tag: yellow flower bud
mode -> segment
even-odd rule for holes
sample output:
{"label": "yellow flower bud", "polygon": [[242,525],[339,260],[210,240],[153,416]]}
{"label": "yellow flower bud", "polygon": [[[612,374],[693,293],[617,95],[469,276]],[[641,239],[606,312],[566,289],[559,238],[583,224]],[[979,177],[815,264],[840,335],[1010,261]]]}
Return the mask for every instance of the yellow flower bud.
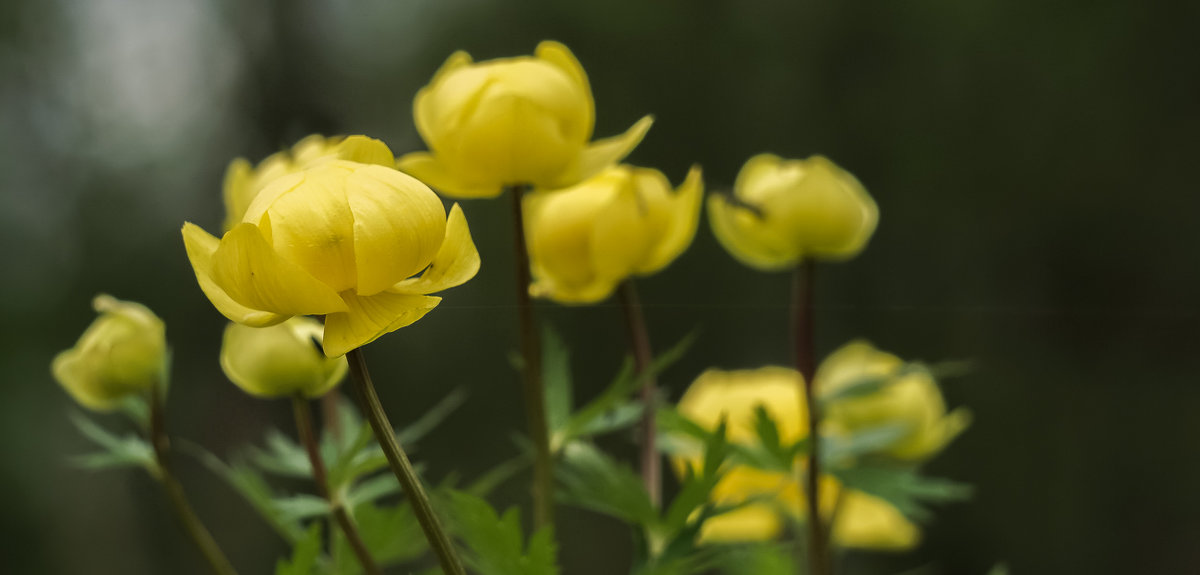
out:
{"label": "yellow flower bud", "polygon": [[440,298],[426,295],[467,282],[478,270],[479,258],[460,207],[454,205],[448,218],[440,199],[424,184],[392,168],[394,158],[382,143],[364,138],[346,158],[330,159],[308,168],[276,179],[255,195],[240,222],[218,239],[189,222],[182,229],[188,256],[203,292],[223,315],[235,322],[254,327],[272,326],[296,315],[325,315],[324,351],[334,358],[419,319],[439,303]]}
{"label": "yellow flower bud", "polygon": [[580,63],[564,45],[546,40],[538,45],[533,57],[524,56],[474,63],[467,53],[460,51],[450,56],[428,85],[419,91],[414,102],[415,125],[431,151],[408,154],[401,158],[397,167],[427,183],[445,195],[462,198],[496,197],[506,185],[527,185],[552,189],[570,186],[621,160],[640,142],[652,122],[648,115],[622,135],[590,143],[594,122],[594,104],[588,79]]}
{"label": "yellow flower bud", "polygon": [[[756,441],[756,409],[762,406],[775,422],[782,442],[791,443],[807,437],[807,413],[802,392],[803,380],[798,371],[780,367],[766,367],[754,370],[734,371],[709,370],[703,373],[690,387],[678,404],[679,412],[707,429],[715,429],[722,421],[726,421],[728,438],[732,443],[751,444]],[[730,468],[715,487],[712,496],[715,503],[733,505],[752,499],[758,500],[736,510],[708,520],[701,529],[700,539],[708,542],[770,540],[782,534],[788,516],[801,518],[809,515],[796,473],[763,470],[746,466]],[[855,490],[841,492],[842,487],[833,476],[823,475],[821,479],[821,512],[827,519],[841,502],[832,532],[834,544],[842,547],[901,550],[915,546],[920,537],[920,529],[886,501]],[[689,466],[697,468],[701,458],[675,456],[671,461],[680,474]]]}
{"label": "yellow flower bud", "polygon": [[221,348],[220,361],[223,371],[232,382],[251,395],[270,398],[301,394],[307,397],[319,397],[340,383],[347,371],[348,365],[344,357],[327,358],[317,345],[321,342],[323,329],[321,322],[305,317],[294,317],[282,323],[258,329],[231,322],[226,328]]}
{"label": "yellow flower bud", "polygon": [[561,190],[535,192],[524,197],[526,235],[534,283],[530,289],[531,294],[565,303],[593,303],[608,297],[620,282],[633,275],[645,276],[661,270],[682,253],[692,241],[696,231],[703,185],[698,167],[692,168],[683,184],[673,193],[665,176],[657,170],[622,165],[612,167],[575,186]]}
{"label": "yellow flower bud", "polygon": [[74,347],[58,354],[51,363],[52,374],[76,401],[87,408],[95,410],[111,410],[128,396],[142,392],[165,381],[167,365],[167,349],[164,324],[155,314],[141,304],[118,300],[102,293],[93,300],[93,307],[100,315],[85,331]]}
{"label": "yellow flower bud", "polygon": [[878,350],[865,341],[854,341],[840,348],[823,361],[817,373],[818,391],[822,394],[834,393],[848,385],[870,378],[885,378],[886,383],[874,393],[842,399],[832,403],[826,410],[825,421],[834,433],[851,432],[893,424],[905,426],[908,431],[882,452],[902,460],[924,460],[935,454],[969,425],[971,417],[967,409],[959,408],[948,414],[940,390],[928,370],[908,366],[896,356]]}
{"label": "yellow flower bud", "polygon": [[732,197],[712,195],[708,203],[710,222],[715,235],[728,252],[744,264],[766,272],[794,267],[802,258],[847,259],[859,254],[875,230],[879,211],[873,199],[853,176],[822,156],[815,156],[805,160],[786,160],[770,154],[761,154],[750,159],[738,174]]}

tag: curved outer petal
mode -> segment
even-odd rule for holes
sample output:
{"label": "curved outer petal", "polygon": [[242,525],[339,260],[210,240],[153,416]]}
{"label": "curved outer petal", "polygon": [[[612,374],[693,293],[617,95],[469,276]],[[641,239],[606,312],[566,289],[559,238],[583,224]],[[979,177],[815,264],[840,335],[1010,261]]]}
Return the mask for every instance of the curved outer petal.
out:
{"label": "curved outer petal", "polygon": [[379,140],[361,135],[353,135],[342,139],[333,149],[333,154],[339,159],[365,164],[379,165],[391,168],[395,166],[395,159],[393,154],[386,144]]}
{"label": "curved outer petal", "polygon": [[357,273],[355,291],[358,296],[370,296],[385,290],[427,267],[437,254],[445,236],[446,218],[442,202],[429,188],[415,179],[390,168],[368,166],[355,170],[345,181],[345,194],[353,219],[353,242]]}
{"label": "curved outer petal", "polygon": [[771,153],[761,153],[750,158],[739,171],[734,184],[734,192],[739,200],[756,205],[766,199],[762,193],[770,187],[762,184],[780,169],[780,165],[784,162],[783,158]]}
{"label": "curved outer petal", "polygon": [[654,122],[653,116],[647,115],[640,119],[624,133],[620,135],[594,141],[581,152],[572,168],[567,170],[558,181],[550,183],[547,187],[554,188],[566,187],[587,179],[597,174],[607,167],[618,163],[634,150],[642,140]]}
{"label": "curved outer petal", "polygon": [[444,196],[460,199],[492,198],[497,197],[503,192],[503,185],[488,183],[481,184],[462,181],[456,174],[441,163],[434,155],[427,152],[414,152],[402,156],[396,163],[397,169],[421,181],[437,191]]}
{"label": "curved outer petal", "polygon": [[452,207],[447,220],[445,236],[440,248],[429,267],[418,277],[405,280],[397,284],[389,290],[394,293],[409,294],[429,294],[460,285],[473,278],[480,268],[481,260],[477,249],[472,239],[463,210],[456,202]]}
{"label": "curved outer petal", "polygon": [[266,328],[253,328],[234,323],[229,323],[224,331],[219,363],[227,377],[245,392],[260,397],[283,397],[301,393],[311,398],[322,395],[342,380],[349,369],[344,358],[327,358],[313,342],[320,342],[323,328],[319,322],[307,317],[295,317],[282,324]]}
{"label": "curved outer petal", "polygon": [[251,216],[260,205],[257,201],[247,214],[246,221],[260,226],[274,252],[282,259],[298,265],[313,277],[336,292],[354,288],[358,281],[358,274],[355,241],[355,219],[347,198],[351,188],[348,181],[355,168],[362,165],[344,161],[332,161],[299,173],[300,183],[285,193],[273,194],[274,185],[262,192],[261,196],[275,196],[260,220],[254,220]]}
{"label": "curved outer petal", "polygon": [[676,191],[672,200],[670,225],[659,241],[649,259],[635,271],[641,275],[647,275],[661,270],[685,251],[694,238],[698,225],[704,186],[700,166],[692,166],[685,180]]}
{"label": "curved outer petal", "polygon": [[116,407],[126,394],[113,392],[96,383],[89,373],[81,352],[78,348],[72,348],[58,353],[54,358],[51,364],[51,372],[53,376],[75,401],[86,408],[95,411],[109,411]]}
{"label": "curved outer petal", "polygon": [[579,61],[565,45],[555,41],[542,41],[536,48],[534,53],[536,57],[553,65],[563,71],[575,81],[585,96],[588,103],[583,129],[584,139],[590,138],[594,127],[594,100],[586,73]]}
{"label": "curved outer petal", "polygon": [[[596,214],[605,210],[621,193],[616,185],[604,182],[597,182],[598,178],[567,190],[537,191],[524,196],[525,229],[534,284],[530,287],[530,295],[553,299],[561,303],[592,303],[606,298],[616,286],[615,279],[597,275],[593,261],[594,247],[594,222]],[[619,169],[614,169],[603,176],[619,180],[625,177]]]}
{"label": "curved outer petal", "polygon": [[752,503],[729,512],[710,518],[702,525],[699,535],[700,542],[745,542],[774,540],[782,531],[782,516],[768,503]]}
{"label": "curved outer petal", "polygon": [[414,99],[413,111],[416,128],[422,137],[431,147],[435,147],[433,143],[438,139],[439,123],[435,108],[439,108],[438,103],[432,100],[432,95],[452,72],[468,67],[472,64],[472,58],[467,52],[459,50],[453,53],[447,59],[438,69],[429,83],[418,91]]}
{"label": "curved outer petal", "polygon": [[[288,316],[326,314],[345,311],[347,306],[333,289],[316,279],[298,265],[280,257],[267,242],[256,226],[247,222],[237,225],[225,235],[211,257],[212,279],[232,300],[246,307]],[[264,223],[269,223],[269,218],[264,218]]]}
{"label": "curved outer petal", "polygon": [[372,296],[358,297],[347,291],[344,295],[347,311],[326,315],[323,345],[325,354],[329,357],[337,357],[373,341],[383,335],[417,321],[437,305],[441,297],[383,292]]}
{"label": "curved outer petal", "polygon": [[212,279],[213,268],[212,257],[219,245],[219,240],[194,224],[186,223],[181,229],[188,257],[202,291],[222,315],[235,322],[254,327],[262,327],[276,324],[285,320],[288,316],[250,308],[235,301],[220,287]]}
{"label": "curved outer petal", "polygon": [[799,251],[783,242],[768,230],[762,220],[766,214],[758,214],[745,207],[733,205],[728,199],[720,195],[714,194],[709,196],[707,204],[710,224],[715,236],[725,249],[738,260],[751,267],[765,271],[776,271],[790,268],[796,264],[800,255]]}
{"label": "curved outer petal", "polygon": [[224,229],[228,230],[241,221],[243,215],[253,199],[257,190],[254,186],[253,168],[245,158],[237,158],[230,163],[226,171],[223,186],[223,197],[226,214]]}
{"label": "curved outer petal", "polygon": [[850,490],[845,493],[841,509],[832,526],[832,533],[835,543],[842,547],[899,551],[911,549],[919,543],[921,536],[920,529],[910,521],[897,509],[885,501],[861,491]]}
{"label": "curved outer petal", "polygon": [[590,259],[596,279],[614,285],[629,277],[652,249],[659,231],[646,223],[648,210],[634,181],[635,176],[632,170],[623,166],[605,174],[615,176],[611,185],[615,188],[611,198],[591,219]]}

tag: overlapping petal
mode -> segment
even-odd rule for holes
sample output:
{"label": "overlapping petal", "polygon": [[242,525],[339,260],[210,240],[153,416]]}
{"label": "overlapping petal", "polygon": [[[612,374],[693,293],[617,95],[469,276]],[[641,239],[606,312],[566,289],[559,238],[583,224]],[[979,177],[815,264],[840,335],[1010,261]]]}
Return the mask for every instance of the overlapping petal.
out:
{"label": "overlapping petal", "polygon": [[206,232],[198,226],[190,223],[185,223],[182,230],[186,251],[201,290],[222,315],[234,322],[254,327],[262,327],[276,324],[285,320],[288,316],[261,310],[253,309],[235,301],[212,279],[212,257],[221,241]]}
{"label": "overlapping petal", "polygon": [[411,324],[433,309],[440,301],[441,297],[386,292],[362,297],[346,291],[343,295],[347,311],[328,314],[325,318],[325,328],[323,346],[327,357],[338,357],[369,343],[385,334]]}
{"label": "overlapping petal", "polygon": [[471,279],[479,270],[481,261],[478,251],[473,241],[461,206],[456,203],[452,207],[447,220],[445,237],[437,254],[427,268],[417,277],[407,279],[397,284],[389,290],[395,293],[410,294],[428,294],[460,285]]}

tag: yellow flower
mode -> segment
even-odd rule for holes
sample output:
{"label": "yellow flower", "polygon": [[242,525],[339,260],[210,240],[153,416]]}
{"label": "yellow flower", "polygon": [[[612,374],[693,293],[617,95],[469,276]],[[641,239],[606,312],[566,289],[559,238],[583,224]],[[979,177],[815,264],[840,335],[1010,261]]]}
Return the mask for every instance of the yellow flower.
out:
{"label": "yellow flower", "polygon": [[620,282],[633,275],[649,275],[665,267],[685,250],[695,236],[703,187],[698,166],[691,169],[683,184],[673,194],[666,176],[656,170],[623,165],[609,168],[594,177],[568,189],[536,192],[524,197],[526,235],[534,283],[530,288],[531,294],[565,303],[593,303],[608,297]]}
{"label": "yellow flower", "polygon": [[320,322],[307,317],[294,317],[274,326],[256,328],[230,322],[225,329],[220,356],[220,363],[225,374],[236,385],[249,394],[269,398],[301,394],[307,397],[319,397],[340,383],[347,371],[348,367],[345,357],[328,358],[319,350],[323,329]]}
{"label": "yellow flower", "polygon": [[102,293],[93,300],[93,307],[100,315],[85,331],[74,347],[57,354],[51,366],[53,376],[79,404],[94,410],[108,410],[114,408],[128,396],[142,392],[157,384],[165,382],[167,355],[164,324],[155,314],[141,304],[118,300]]}
{"label": "yellow flower", "polygon": [[414,102],[415,125],[431,151],[408,154],[400,159],[398,168],[420,179],[446,195],[461,198],[486,198],[499,196],[503,186],[519,184],[551,189],[570,186],[621,160],[640,142],[652,122],[648,115],[622,135],[590,143],[594,122],[594,104],[587,76],[576,58],[564,45],[546,40],[538,45],[534,55],[473,63],[468,53],[460,51],[450,56],[428,85],[419,91]]}
{"label": "yellow flower", "polygon": [[[791,443],[807,437],[807,421],[800,374],[794,370],[780,367],[765,367],[760,369],[740,371],[707,370],[690,387],[678,404],[678,411],[705,428],[714,429],[725,420],[730,442],[748,444],[755,441],[756,408],[761,405],[777,424],[782,442]],[[699,534],[702,541],[748,541],[773,539],[782,533],[788,517],[802,518],[808,514],[796,473],[771,471],[744,466],[731,468],[714,489],[712,498],[718,504],[737,504],[752,499],[766,498],[706,521]],[[840,504],[832,529],[833,543],[842,547],[901,550],[915,546],[920,537],[919,529],[886,501],[858,491],[842,489],[838,481],[830,476],[821,476],[821,512],[827,519]],[[672,462],[680,473],[687,466],[699,466],[699,458],[677,457]]]}
{"label": "yellow flower", "polygon": [[254,327],[274,325],[296,315],[325,315],[324,351],[334,358],[419,319],[439,303],[440,298],[425,295],[464,283],[478,271],[479,258],[460,207],[454,205],[448,218],[440,199],[425,185],[393,169],[392,153],[381,142],[363,139],[353,153],[276,179],[255,196],[239,223],[218,239],[189,222],[181,229],[188,255],[202,290],[218,310],[232,321]]}
{"label": "yellow flower", "polygon": [[786,160],[770,154],[761,154],[750,159],[739,172],[732,196],[711,195],[708,204],[711,225],[718,240],[735,258],[747,265],[765,271],[781,270],[793,267],[803,258],[847,259],[862,251],[875,229],[878,217],[878,209],[873,199],[853,176],[822,156],[815,156],[805,160]]}
{"label": "yellow flower", "polygon": [[825,421],[834,433],[852,432],[898,423],[909,430],[881,452],[901,460],[924,460],[935,454],[969,425],[972,416],[966,408],[959,408],[948,414],[940,390],[928,370],[907,365],[897,356],[877,350],[866,341],[854,341],[836,351],[823,361],[816,375],[819,392],[823,394],[834,393],[848,385],[874,378],[884,378],[886,383],[876,391],[865,395],[850,397],[833,402],[826,410]]}

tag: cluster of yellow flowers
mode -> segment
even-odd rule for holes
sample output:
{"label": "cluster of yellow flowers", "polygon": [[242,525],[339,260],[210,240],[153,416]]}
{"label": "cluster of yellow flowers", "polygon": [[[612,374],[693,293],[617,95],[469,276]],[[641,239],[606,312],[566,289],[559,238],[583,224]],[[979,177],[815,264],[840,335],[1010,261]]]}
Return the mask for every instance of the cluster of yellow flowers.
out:
{"label": "cluster of yellow flowers", "polygon": [[[430,149],[396,158],[384,143],[364,136],[333,138],[312,136],[254,166],[242,158],[231,163],[223,186],[227,217],[219,238],[188,222],[181,231],[201,291],[231,323],[225,333],[220,364],[232,382],[254,396],[321,396],[339,383],[347,371],[344,354],[421,318],[440,303],[434,293],[468,282],[480,267],[480,258],[459,204],[446,210],[440,198],[493,198],[509,187],[528,190],[522,201],[534,296],[572,305],[607,299],[625,279],[660,272],[687,249],[697,230],[704,192],[700,169],[694,166],[675,189],[661,171],[619,163],[645,136],[653,120],[647,115],[620,136],[592,141],[595,110],[587,75],[572,53],[560,43],[542,42],[532,56],[475,63],[465,52],[454,53],[415,98],[415,124]],[[709,193],[707,214],[715,237],[738,260],[761,271],[791,269],[804,259],[847,259],[862,251],[875,230],[879,209],[856,178],[822,156],[794,161],[763,153],[745,163],[730,193]],[[824,395],[865,375],[895,379],[874,393],[835,404],[826,415],[821,431],[834,437],[885,423],[900,423],[909,430],[884,452],[897,459],[919,461],[933,455],[968,424],[966,411],[948,413],[931,375],[906,369],[903,360],[855,341],[832,354],[817,371],[815,390]],[[163,323],[143,306],[100,296],[94,306],[102,314],[74,347],[54,359],[53,374],[82,405],[103,410],[161,380],[167,353]],[[732,442],[751,440],[756,407],[762,406],[775,418],[786,441],[807,436],[801,374],[791,369],[768,367],[750,371],[707,371],[696,380],[678,405],[681,413],[710,428],[727,421]],[[755,502],[709,521],[702,536],[710,541],[775,538],[787,518],[807,515],[795,475],[745,467],[731,470],[713,495],[722,503]],[[882,499],[840,487],[832,476],[823,478],[828,514],[840,509],[833,527],[834,542],[847,547],[906,548],[916,543],[920,530]],[[679,470],[695,462],[677,459]]]}

